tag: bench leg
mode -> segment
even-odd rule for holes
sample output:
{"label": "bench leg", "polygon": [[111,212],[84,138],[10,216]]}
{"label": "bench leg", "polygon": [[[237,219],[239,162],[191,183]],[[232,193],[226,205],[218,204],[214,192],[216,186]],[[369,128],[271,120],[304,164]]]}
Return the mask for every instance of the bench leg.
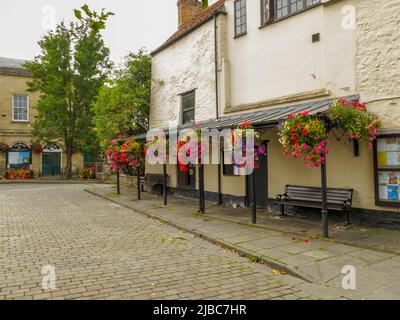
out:
{"label": "bench leg", "polygon": [[351,213],[350,211],[347,211],[347,221],[346,225],[351,225],[352,224],[351,221],[350,217]]}
{"label": "bench leg", "polygon": [[282,203],[280,206],[281,208],[281,216],[286,216],[285,211],[285,204]]}

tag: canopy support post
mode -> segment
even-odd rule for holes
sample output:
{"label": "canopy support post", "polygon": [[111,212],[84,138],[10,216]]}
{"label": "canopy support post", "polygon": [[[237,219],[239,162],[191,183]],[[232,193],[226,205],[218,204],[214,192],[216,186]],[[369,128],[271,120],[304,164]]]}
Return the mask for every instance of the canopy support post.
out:
{"label": "canopy support post", "polygon": [[322,224],[323,228],[322,233],[323,237],[328,238],[329,236],[328,214],[327,190],[327,180],[326,159],[326,152],[323,152],[321,155],[324,159],[321,165],[321,172],[322,194]]}
{"label": "canopy support post", "polygon": [[[223,164],[223,162],[221,161],[219,161],[218,168],[218,203],[216,204],[221,205],[222,205],[223,202],[222,197],[222,180],[221,182],[222,176],[221,178],[222,171],[221,167]],[[220,160],[222,160],[221,154],[220,156]],[[222,150],[220,153],[222,154]]]}
{"label": "canopy support post", "polygon": [[120,195],[120,169],[117,169],[116,173],[117,183],[117,194]]}
{"label": "canopy support post", "polygon": [[251,195],[252,203],[251,201],[252,215],[252,224],[257,224],[257,205],[256,194],[255,175],[255,170],[254,170],[251,176]]}
{"label": "canopy support post", "polygon": [[163,205],[166,206],[167,206],[168,202],[167,187],[167,164],[163,164]]}
{"label": "canopy support post", "polygon": [[140,174],[140,168],[138,165],[137,170],[137,199],[140,200],[141,200],[141,191],[140,187],[141,189]]}
{"label": "canopy support post", "polygon": [[205,213],[205,200],[204,181],[204,166],[205,165],[201,164],[199,166],[199,212],[203,214]]}

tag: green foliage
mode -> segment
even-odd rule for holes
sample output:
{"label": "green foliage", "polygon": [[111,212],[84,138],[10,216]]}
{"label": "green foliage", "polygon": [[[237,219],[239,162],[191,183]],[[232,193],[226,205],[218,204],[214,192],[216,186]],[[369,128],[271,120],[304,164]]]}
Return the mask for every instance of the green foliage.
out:
{"label": "green foliage", "polygon": [[37,105],[38,117],[34,124],[33,132],[36,137],[44,142],[62,142],[67,154],[67,176],[71,177],[72,156],[73,152],[90,152],[97,147],[94,142],[96,138],[94,127],[94,115],[91,108],[98,93],[107,78],[111,67],[109,59],[109,50],[105,45],[100,30],[104,29],[106,21],[112,13],[103,11],[99,14],[90,10],[86,4],[79,10],[75,10],[75,15],[78,21],[66,25],[63,21],[55,29],[44,36],[39,42],[41,53],[31,62],[26,63],[25,67],[33,73],[33,80],[28,83],[29,91],[34,92],[40,92],[41,96]]}
{"label": "green foliage", "polygon": [[335,126],[342,129],[345,133],[348,136],[352,139],[365,139],[372,143],[378,133],[378,130],[381,124],[380,120],[376,116],[366,111],[366,105],[356,101],[347,101],[343,99],[335,100],[334,101],[331,108],[328,113],[329,118]]}
{"label": "green foliage", "polygon": [[148,129],[151,83],[151,57],[142,49],[136,53],[132,53],[127,56],[121,68],[115,71],[113,79],[108,83],[102,87],[93,108],[96,118],[97,135],[103,150],[107,149],[109,141],[115,138],[116,133],[129,136],[146,132]]}

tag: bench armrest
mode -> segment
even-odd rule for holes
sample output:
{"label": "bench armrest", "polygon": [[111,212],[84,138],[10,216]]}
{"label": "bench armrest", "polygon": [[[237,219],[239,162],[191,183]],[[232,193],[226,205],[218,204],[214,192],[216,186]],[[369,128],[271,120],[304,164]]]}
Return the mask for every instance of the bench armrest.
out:
{"label": "bench armrest", "polygon": [[285,193],[283,194],[278,194],[276,199],[279,200],[283,200],[284,197],[287,197],[287,194]]}

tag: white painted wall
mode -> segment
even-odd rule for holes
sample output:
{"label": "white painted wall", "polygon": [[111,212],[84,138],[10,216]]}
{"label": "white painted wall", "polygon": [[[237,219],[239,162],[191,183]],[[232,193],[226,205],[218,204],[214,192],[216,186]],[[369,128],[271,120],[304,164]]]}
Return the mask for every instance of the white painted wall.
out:
{"label": "white painted wall", "polygon": [[[327,89],[331,91],[333,96],[342,96],[355,93],[355,59],[356,51],[355,30],[344,30],[341,23],[343,16],[341,12],[343,6],[356,2],[351,0],[337,1],[327,5],[321,5],[260,29],[260,0],[247,0],[247,12],[248,34],[241,37],[234,39],[234,0],[227,0],[225,5],[228,13],[227,18],[227,43],[226,60],[229,67],[230,91],[230,97],[226,97],[227,105],[235,106],[250,103],[321,89]],[[321,33],[321,41],[313,44],[311,38],[314,33]]]}
{"label": "white painted wall", "polygon": [[216,117],[215,99],[215,71],[214,34],[214,22],[211,20],[175,43],[155,55],[152,60],[152,78],[162,82],[161,84],[155,83],[152,86],[152,92],[150,122],[150,127],[155,128],[168,127],[170,120],[175,124],[180,124],[181,110],[181,94],[191,90],[196,89],[196,100],[195,121],[202,121]]}

